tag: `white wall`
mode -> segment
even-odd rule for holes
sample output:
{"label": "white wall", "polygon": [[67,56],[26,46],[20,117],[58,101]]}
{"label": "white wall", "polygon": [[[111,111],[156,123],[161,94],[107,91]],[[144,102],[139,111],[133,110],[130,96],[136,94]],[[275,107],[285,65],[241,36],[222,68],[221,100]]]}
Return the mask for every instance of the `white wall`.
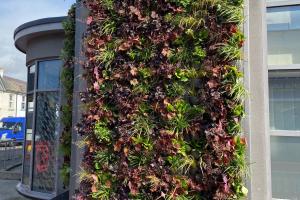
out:
{"label": "white wall", "polygon": [[[23,94],[19,94],[11,93],[0,91],[0,119],[4,117],[25,117],[25,109],[22,109],[22,103],[26,103],[26,96],[23,102],[22,99]],[[12,99],[10,99],[10,96],[12,96]]]}
{"label": "white wall", "polygon": [[18,94],[17,97],[17,117],[25,117],[26,99],[26,95],[22,94]]}

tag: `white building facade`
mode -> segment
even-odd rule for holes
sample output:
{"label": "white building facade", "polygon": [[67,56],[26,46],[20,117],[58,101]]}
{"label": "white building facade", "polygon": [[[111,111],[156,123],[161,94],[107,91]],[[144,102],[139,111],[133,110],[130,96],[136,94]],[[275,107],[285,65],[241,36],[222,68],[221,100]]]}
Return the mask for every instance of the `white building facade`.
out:
{"label": "white building facade", "polygon": [[0,120],[4,117],[25,117],[26,97],[26,82],[9,77],[5,76],[4,75],[4,70],[0,68]]}

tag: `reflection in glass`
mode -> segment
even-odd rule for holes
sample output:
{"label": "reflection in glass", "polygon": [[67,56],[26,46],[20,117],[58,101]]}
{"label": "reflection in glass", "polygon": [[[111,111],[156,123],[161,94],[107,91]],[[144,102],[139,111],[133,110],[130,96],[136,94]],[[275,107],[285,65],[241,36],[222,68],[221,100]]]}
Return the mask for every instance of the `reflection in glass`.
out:
{"label": "reflection in glass", "polygon": [[36,69],[35,66],[36,65],[33,65],[29,67],[28,72],[28,77],[27,88],[28,92],[33,91],[34,87],[35,70]]}
{"label": "reflection in glass", "polygon": [[300,137],[287,137],[271,136],[271,148],[272,156],[271,154],[272,168],[272,188],[273,198],[280,199],[300,200],[300,153],[299,155],[300,149]]}
{"label": "reflection in glass", "polygon": [[59,102],[59,92],[38,92],[37,95],[36,120],[35,139],[35,145],[34,154],[35,156],[33,178],[33,189],[34,191],[50,193],[54,191],[55,187],[56,164],[56,141],[58,136],[58,132]]}
{"label": "reflection in glass", "polygon": [[281,65],[300,64],[300,39],[299,41],[300,33],[300,6],[287,6],[285,7],[280,7],[268,8],[267,18],[268,32],[268,65]]}
{"label": "reflection in glass", "polygon": [[270,109],[270,125],[272,130],[300,130],[300,77],[269,77],[269,89],[270,95],[269,93],[270,103],[269,102]]}
{"label": "reflection in glass", "polygon": [[39,65],[38,72],[38,90],[56,90],[59,88],[60,70],[62,63],[60,60],[54,60],[50,61],[45,61],[39,62],[38,67]]}
{"label": "reflection in glass", "polygon": [[22,180],[23,184],[28,185],[29,185],[30,167],[31,161],[32,143],[33,122],[33,117],[34,101],[33,94],[31,94],[27,96],[28,106],[27,105],[26,124],[26,129],[24,151],[23,171],[23,175]]}

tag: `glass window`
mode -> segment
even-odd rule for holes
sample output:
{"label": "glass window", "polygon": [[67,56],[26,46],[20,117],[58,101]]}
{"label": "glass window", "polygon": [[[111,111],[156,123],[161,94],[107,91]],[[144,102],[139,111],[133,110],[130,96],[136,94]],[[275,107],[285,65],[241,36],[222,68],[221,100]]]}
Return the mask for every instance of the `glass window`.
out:
{"label": "glass window", "polygon": [[25,110],[25,103],[21,103],[21,110]]}
{"label": "glass window", "polygon": [[[270,122],[271,130],[300,130],[300,77],[292,77],[288,75],[286,76],[282,73],[278,72],[273,78],[271,73],[270,75],[269,82],[269,90],[270,94],[269,96],[270,100],[269,104],[270,108]],[[290,75],[296,72],[291,71]]]}
{"label": "glass window", "polygon": [[[34,65],[28,68],[28,89],[26,113],[26,129],[24,151],[22,183],[30,187],[33,191],[47,193],[53,193],[55,189],[57,170],[56,156],[58,151],[57,146],[59,131],[58,129],[59,125],[59,95],[60,75],[60,71],[62,64],[62,62],[58,60],[53,60],[49,61],[39,61],[37,66]],[[35,74],[38,80],[35,83]],[[25,108],[25,103],[21,105]]]}
{"label": "glass window", "polygon": [[280,7],[268,8],[267,18],[268,32],[268,65],[283,65],[300,64],[300,38],[299,40],[300,32],[300,6],[287,6],[285,7]]}
{"label": "glass window", "polygon": [[281,2],[288,1],[290,0],[267,0],[267,2]]}
{"label": "glass window", "polygon": [[56,162],[56,151],[59,149],[56,149],[56,141],[58,136],[58,132],[59,102],[59,92],[39,92],[37,96],[36,120],[35,139],[35,149],[34,153],[35,155],[33,181],[33,190],[40,192],[53,192],[55,188]]}
{"label": "glass window", "polygon": [[54,60],[50,61],[45,61],[39,62],[38,67],[38,90],[55,90],[59,89],[60,77],[60,69],[62,65],[62,62],[59,60]]}
{"label": "glass window", "polygon": [[271,136],[271,148],[272,156],[271,154],[272,168],[271,172],[272,174],[272,188],[273,198],[280,199],[296,200],[300,200],[300,153],[299,155],[300,149],[300,137],[285,137]]}
{"label": "glass window", "polygon": [[33,65],[29,67],[28,72],[27,84],[27,88],[28,92],[33,91],[34,89],[35,72],[35,65]]}
{"label": "glass window", "polygon": [[23,172],[22,183],[26,185],[29,185],[30,169],[31,161],[32,145],[33,123],[33,117],[34,103],[34,99],[33,94],[31,94],[27,96],[27,103],[26,122],[26,129],[24,150],[23,167]]}

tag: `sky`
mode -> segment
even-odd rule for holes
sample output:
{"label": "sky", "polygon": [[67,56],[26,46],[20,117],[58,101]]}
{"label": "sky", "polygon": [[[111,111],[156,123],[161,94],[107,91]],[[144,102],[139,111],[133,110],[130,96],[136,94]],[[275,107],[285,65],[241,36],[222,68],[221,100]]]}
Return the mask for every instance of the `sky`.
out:
{"label": "sky", "polygon": [[16,28],[24,23],[38,19],[43,18],[52,17],[63,16],[67,15],[68,10],[70,7],[76,0],[0,0],[0,67],[4,69],[4,75],[23,80],[26,80],[27,77],[26,72],[25,59],[25,55],[16,49],[14,45],[13,34]]}

